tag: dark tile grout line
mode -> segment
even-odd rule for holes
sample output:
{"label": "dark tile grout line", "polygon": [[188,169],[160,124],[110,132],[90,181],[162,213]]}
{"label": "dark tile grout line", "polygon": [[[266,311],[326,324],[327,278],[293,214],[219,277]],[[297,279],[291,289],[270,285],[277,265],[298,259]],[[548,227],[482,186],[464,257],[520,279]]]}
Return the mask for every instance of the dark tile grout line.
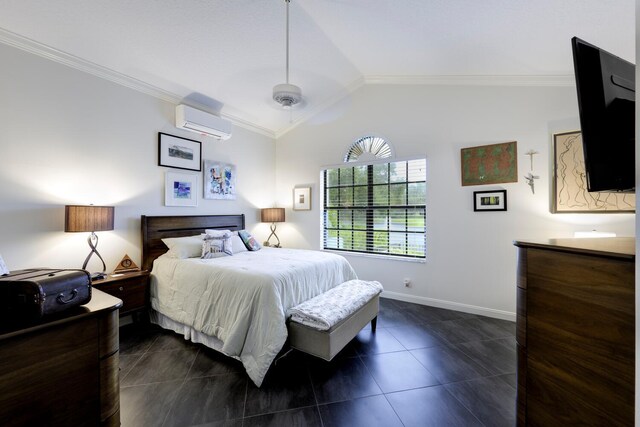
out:
{"label": "dark tile grout line", "polygon": [[180,391],[184,388],[190,372],[194,364],[197,357],[201,350],[199,347],[188,370],[178,390],[178,392],[171,403],[169,404],[169,408],[161,425],[162,427],[166,424],[170,414],[177,400],[180,395]]}
{"label": "dark tile grout line", "polygon": [[246,409],[248,396],[248,391],[249,385],[248,380],[245,380],[245,390],[243,408],[242,415],[241,426],[244,426],[245,417],[246,413]]}
{"label": "dark tile grout line", "polygon": [[[241,419],[244,419],[242,420],[255,418],[263,416],[288,412],[304,409],[309,408],[316,408],[320,405],[314,404],[311,405],[306,405],[293,408],[284,409],[276,410],[269,412],[268,412],[246,416],[245,416]],[[230,421],[237,420],[239,419],[232,419],[228,420],[223,420],[226,421]]]}
{"label": "dark tile grout line", "polygon": [[309,381],[314,398],[316,411],[317,411],[320,421],[321,427],[324,427],[324,421],[323,421],[321,412],[319,406],[319,404],[312,377],[309,367],[306,363],[305,365],[305,370],[306,370]]}
{"label": "dark tile grout line", "polygon": [[143,352],[139,354],[138,358],[134,364],[131,367],[127,373],[124,377],[119,379],[120,384],[123,380],[128,376],[135,366],[137,366],[144,356],[156,341],[159,338],[156,336],[150,344]]}
{"label": "dark tile grout line", "polygon": [[363,358],[359,356],[360,361],[364,366],[367,371],[382,393],[382,394],[387,402],[402,425],[405,426],[405,425],[396,410],[388,399],[385,392],[382,389],[382,388],[373,375],[370,370],[366,363],[361,359]]}

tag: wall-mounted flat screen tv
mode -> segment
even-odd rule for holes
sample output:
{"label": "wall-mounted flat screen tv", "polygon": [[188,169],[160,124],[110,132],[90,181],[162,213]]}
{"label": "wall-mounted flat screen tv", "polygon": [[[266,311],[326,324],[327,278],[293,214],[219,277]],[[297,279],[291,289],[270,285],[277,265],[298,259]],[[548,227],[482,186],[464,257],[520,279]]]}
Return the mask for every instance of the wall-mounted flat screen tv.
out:
{"label": "wall-mounted flat screen tv", "polygon": [[572,42],[574,65],[585,162],[587,191],[614,192],[635,192],[635,65],[606,51],[573,36]]}

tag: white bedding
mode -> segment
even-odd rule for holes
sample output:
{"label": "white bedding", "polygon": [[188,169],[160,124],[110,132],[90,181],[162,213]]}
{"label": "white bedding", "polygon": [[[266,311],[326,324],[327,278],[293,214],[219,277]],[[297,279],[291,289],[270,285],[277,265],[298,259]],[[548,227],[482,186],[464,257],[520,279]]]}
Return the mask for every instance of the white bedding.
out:
{"label": "white bedding", "polygon": [[172,320],[203,334],[216,338],[221,344],[219,351],[241,360],[250,378],[259,386],[273,360],[285,343],[287,335],[285,316],[287,310],[346,281],[356,279],[356,274],[344,257],[335,254],[317,251],[286,249],[265,248],[255,252],[248,251],[221,258],[209,259],[175,259],[162,256],[155,260],[151,277],[151,304],[153,309]]}

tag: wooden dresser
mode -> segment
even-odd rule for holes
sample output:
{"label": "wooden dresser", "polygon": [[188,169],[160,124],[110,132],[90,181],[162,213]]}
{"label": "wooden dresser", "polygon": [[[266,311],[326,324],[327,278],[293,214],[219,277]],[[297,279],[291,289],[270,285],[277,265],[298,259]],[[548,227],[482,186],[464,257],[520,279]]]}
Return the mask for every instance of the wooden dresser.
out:
{"label": "wooden dresser", "polygon": [[602,239],[550,239],[546,241],[518,241],[517,314],[518,383],[517,398],[518,426],[590,425],[631,426],[634,422],[635,340],[635,238],[606,238]]}
{"label": "wooden dresser", "polygon": [[118,310],[122,304],[120,300],[93,288],[92,300],[86,305],[71,309],[43,322],[25,327],[12,330],[5,328],[0,331],[0,426],[116,426],[120,424],[119,413],[119,357]]}

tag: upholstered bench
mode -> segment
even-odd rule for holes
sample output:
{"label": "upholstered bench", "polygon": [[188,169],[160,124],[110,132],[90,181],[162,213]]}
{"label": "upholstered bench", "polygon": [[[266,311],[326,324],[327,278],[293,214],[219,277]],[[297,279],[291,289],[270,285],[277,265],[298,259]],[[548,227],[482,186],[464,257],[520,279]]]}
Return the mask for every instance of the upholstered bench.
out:
{"label": "upholstered bench", "polygon": [[289,310],[290,317],[287,323],[290,347],[329,361],[349,343],[367,323],[371,322],[372,332],[376,330],[376,322],[379,309],[379,295],[383,289],[379,282],[371,282],[359,280],[352,280],[343,283],[328,291]]}

